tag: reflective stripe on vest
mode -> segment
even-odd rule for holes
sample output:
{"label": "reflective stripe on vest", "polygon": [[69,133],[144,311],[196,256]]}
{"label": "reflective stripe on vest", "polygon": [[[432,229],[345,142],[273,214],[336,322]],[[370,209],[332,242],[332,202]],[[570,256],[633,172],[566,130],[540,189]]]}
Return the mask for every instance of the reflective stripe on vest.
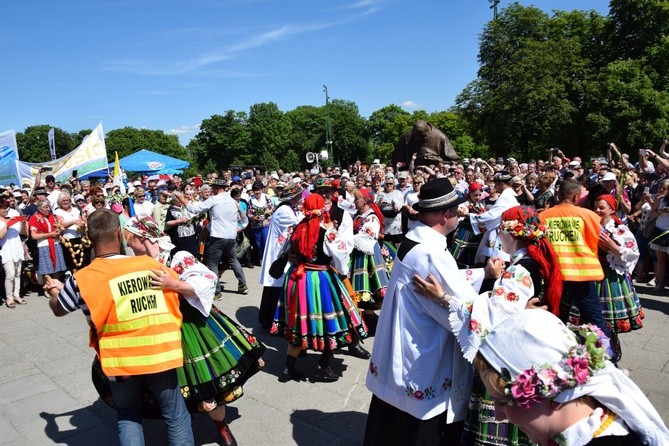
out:
{"label": "reflective stripe on vest", "polygon": [[[549,229],[548,240],[551,244],[558,258],[564,281],[597,281],[602,280],[604,276],[602,267],[597,254],[598,234],[592,232],[593,219],[588,214],[584,214],[583,209],[571,208],[572,215],[551,216],[545,217],[545,222]],[[546,213],[550,215],[550,208]]]}
{"label": "reflective stripe on vest", "polygon": [[97,331],[100,333],[111,333],[127,331],[133,331],[151,325],[157,325],[173,323],[180,325],[180,320],[173,315],[169,314],[163,314],[161,315],[155,315],[147,316],[143,319],[117,323],[115,324],[105,324]]}
{"label": "reflective stripe on vest", "polygon": [[[150,288],[150,270],[161,270],[162,264],[145,256],[139,256],[122,259],[96,259],[87,267],[74,274],[82,296],[90,311],[92,320],[97,332],[96,346],[104,374],[110,376],[150,374],[178,368],[184,364],[181,337],[181,317],[178,294],[173,291]],[[170,271],[171,276],[177,275]]]}
{"label": "reflective stripe on vest", "polygon": [[102,358],[101,365],[105,368],[117,368],[140,367],[154,366],[158,364],[169,363],[173,361],[178,361],[180,365],[182,362],[182,349],[180,343],[177,349],[153,355],[131,356],[126,356]]}
{"label": "reflective stripe on vest", "polygon": [[141,347],[145,345],[154,345],[177,341],[181,342],[181,337],[179,332],[169,332],[155,335],[134,337],[130,338],[124,338],[106,337],[100,340],[99,344],[101,348],[111,349],[114,348],[126,348]]}

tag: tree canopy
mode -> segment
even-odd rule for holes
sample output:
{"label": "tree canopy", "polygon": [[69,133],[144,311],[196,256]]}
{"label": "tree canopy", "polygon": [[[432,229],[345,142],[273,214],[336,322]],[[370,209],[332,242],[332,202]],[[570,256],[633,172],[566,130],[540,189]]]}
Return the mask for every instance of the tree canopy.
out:
{"label": "tree canopy", "polygon": [[[547,148],[558,146],[568,154],[593,155],[602,153],[607,142],[614,142],[626,152],[656,146],[669,135],[669,0],[610,0],[610,13],[605,17],[594,11],[558,11],[548,14],[535,7],[512,3],[482,29],[478,58],[480,66],[476,76],[457,97],[455,106],[431,112],[420,110],[409,112],[392,103],[363,118],[354,100],[334,99],[326,106],[301,105],[284,112],[273,102],[256,103],[246,111],[230,110],[202,119],[199,132],[184,148],[175,136],[160,131],[126,127],[110,131],[105,135],[109,158],[116,150],[122,157],[143,148],[190,161],[194,171],[207,172],[233,165],[260,165],[270,169],[296,170],[306,168],[305,153],[326,150],[326,122],[331,122],[333,159],[327,162],[348,165],[359,159],[368,162],[377,157],[387,162],[399,138],[418,119],[426,119],[446,133],[461,157],[516,156],[522,159],[545,156]],[[27,161],[37,162],[49,159],[47,136],[50,125],[34,125],[17,134],[20,158]],[[55,126],[56,149],[59,157],[73,150],[91,130],[70,134]]]}

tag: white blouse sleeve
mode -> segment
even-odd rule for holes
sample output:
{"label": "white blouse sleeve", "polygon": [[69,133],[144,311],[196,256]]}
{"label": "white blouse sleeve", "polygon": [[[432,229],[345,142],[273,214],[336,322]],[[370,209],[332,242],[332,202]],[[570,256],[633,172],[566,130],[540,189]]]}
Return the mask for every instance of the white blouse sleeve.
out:
{"label": "white blouse sleeve", "polygon": [[354,235],[354,247],[358,250],[366,254],[373,254],[375,245],[377,245],[380,229],[380,222],[375,213],[370,213],[365,219],[359,232]]}
{"label": "white blouse sleeve", "polygon": [[191,306],[195,308],[206,317],[208,317],[212,307],[216,286],[216,278],[213,272],[200,262],[191,254],[185,251],[179,251],[173,256],[170,267],[179,275],[179,279],[186,282],[193,288],[194,292],[192,295],[185,295],[183,296]]}
{"label": "white blouse sleeve", "polygon": [[477,353],[482,342],[494,327],[507,317],[524,309],[528,301],[534,294],[534,288],[529,272],[523,267],[519,265],[512,265],[505,272],[502,277],[495,282],[492,292],[480,294],[472,299],[461,299],[457,296],[453,297],[449,303],[450,319],[452,330],[458,341],[465,358],[471,362]]}
{"label": "white blouse sleeve", "polygon": [[620,257],[610,252],[605,255],[610,265],[619,275],[627,275],[632,273],[640,256],[640,252],[634,236],[627,226],[623,225],[619,225],[616,227],[612,220],[606,226],[615,242],[619,245],[620,253]]}

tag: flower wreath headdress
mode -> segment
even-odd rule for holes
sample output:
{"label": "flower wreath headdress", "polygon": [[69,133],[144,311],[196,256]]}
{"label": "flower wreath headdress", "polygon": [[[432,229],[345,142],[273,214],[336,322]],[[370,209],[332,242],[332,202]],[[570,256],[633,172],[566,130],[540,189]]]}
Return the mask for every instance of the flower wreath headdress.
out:
{"label": "flower wreath headdress", "polygon": [[609,352],[610,348],[608,339],[598,326],[590,324],[574,326],[570,324],[569,328],[575,335],[577,344],[570,349],[568,354],[557,364],[548,364],[534,365],[517,376],[516,380],[512,382],[510,371],[506,368],[501,368],[501,375],[508,383],[505,388],[505,397],[523,407],[528,408],[544,399],[554,399],[560,392],[585,384],[596,372],[605,368],[606,360],[610,358]]}
{"label": "flower wreath headdress", "polygon": [[510,234],[513,236],[526,239],[532,243],[536,243],[541,239],[547,236],[549,232],[548,226],[542,223],[537,224],[529,223],[530,222],[523,223],[518,220],[508,220],[506,221],[502,221],[500,226],[502,231]]}

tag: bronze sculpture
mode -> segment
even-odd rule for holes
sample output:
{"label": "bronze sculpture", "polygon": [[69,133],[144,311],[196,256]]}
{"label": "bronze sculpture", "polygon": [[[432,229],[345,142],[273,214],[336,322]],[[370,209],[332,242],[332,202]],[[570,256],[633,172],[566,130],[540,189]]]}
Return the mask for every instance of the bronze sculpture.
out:
{"label": "bronze sculpture", "polygon": [[430,123],[423,120],[417,120],[411,129],[401,136],[393,153],[392,159],[394,167],[400,163],[407,168],[411,162],[414,154],[417,154],[414,165],[424,165],[435,164],[445,161],[457,161],[459,158],[446,134],[434,127]]}

